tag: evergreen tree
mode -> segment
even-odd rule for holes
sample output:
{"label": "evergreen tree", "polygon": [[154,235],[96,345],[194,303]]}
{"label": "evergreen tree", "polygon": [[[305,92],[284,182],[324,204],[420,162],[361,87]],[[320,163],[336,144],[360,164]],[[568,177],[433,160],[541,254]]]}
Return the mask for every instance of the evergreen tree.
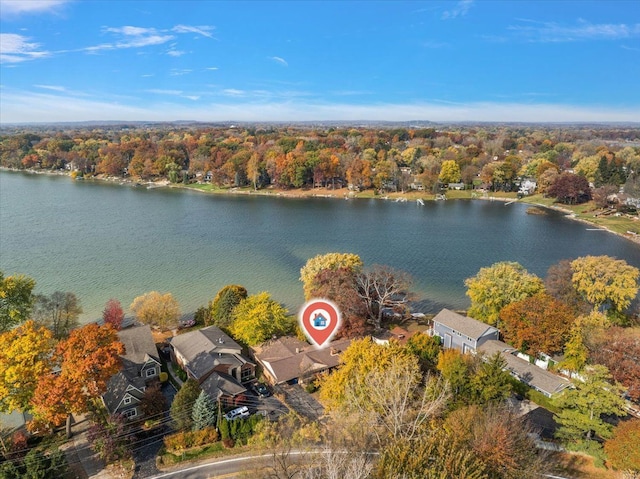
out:
{"label": "evergreen tree", "polygon": [[226,418],[222,418],[219,422],[219,423],[218,427],[220,432],[220,436],[223,441],[229,439],[231,435],[230,433],[230,429],[229,422]]}
{"label": "evergreen tree", "polygon": [[605,366],[595,365],[585,370],[584,381],[574,380],[575,389],[567,390],[556,401],[557,405],[563,409],[555,417],[560,426],[556,433],[557,437],[571,443],[579,443],[584,440],[589,441],[597,436],[606,439],[611,438],[613,426],[604,420],[603,416],[608,415],[624,416],[626,414],[624,409],[625,403],[622,397],[623,388],[617,384],[611,384],[609,371]]}
{"label": "evergreen tree", "polygon": [[476,402],[481,404],[494,403],[504,400],[511,394],[512,388],[512,383],[509,373],[505,371],[506,365],[506,361],[498,351],[494,355],[488,358],[479,366],[477,371],[472,380],[472,383],[476,398]]}
{"label": "evergreen tree", "polygon": [[190,429],[193,424],[192,415],[193,407],[201,391],[200,387],[197,381],[193,379],[188,379],[182,386],[176,395],[171,405],[170,415],[174,423],[175,428],[179,430]]}
{"label": "evergreen tree", "polygon": [[193,406],[192,414],[193,426],[193,430],[201,430],[207,427],[216,426],[217,404],[207,393],[201,391]]}

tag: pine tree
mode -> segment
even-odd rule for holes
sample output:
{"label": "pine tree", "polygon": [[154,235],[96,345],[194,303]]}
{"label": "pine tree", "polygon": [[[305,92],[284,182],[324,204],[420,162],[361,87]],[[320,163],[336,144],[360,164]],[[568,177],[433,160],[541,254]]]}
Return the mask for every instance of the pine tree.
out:
{"label": "pine tree", "polygon": [[200,387],[197,381],[193,379],[188,379],[182,386],[176,395],[171,405],[170,414],[176,429],[180,430],[192,428],[192,413],[194,404],[198,397],[201,391]]}
{"label": "pine tree", "polygon": [[216,425],[217,404],[208,394],[203,391],[201,391],[193,407],[192,416],[194,430],[201,430],[207,427],[214,426]]}

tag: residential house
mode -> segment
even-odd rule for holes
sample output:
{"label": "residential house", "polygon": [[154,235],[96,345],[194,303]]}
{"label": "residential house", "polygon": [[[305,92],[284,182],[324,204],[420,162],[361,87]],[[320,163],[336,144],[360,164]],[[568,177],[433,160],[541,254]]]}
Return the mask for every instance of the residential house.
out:
{"label": "residential house", "polygon": [[161,364],[159,360],[158,352],[149,325],[129,327],[118,332],[119,341],[123,343],[126,353],[121,357],[123,366],[122,370],[111,378],[107,385],[107,391],[102,398],[106,407],[111,414],[121,414],[128,418],[135,418],[142,415],[140,404],[147,386],[152,382],[157,381],[161,371]]}
{"label": "residential house", "polygon": [[529,386],[550,397],[570,386],[570,382],[564,378],[539,367],[519,357],[516,349],[499,340],[499,331],[495,328],[477,320],[444,309],[433,318],[433,334],[440,336],[445,348],[455,348],[465,353],[479,353],[487,357],[493,356],[496,352],[500,353],[506,363],[505,369],[512,375]]}
{"label": "residential house", "polygon": [[197,380],[203,389],[215,400],[220,400],[229,405],[240,400],[247,390],[244,384],[255,379],[255,364],[245,357],[242,353],[242,347],[215,325],[204,328],[173,337],[170,343],[172,360],[182,368],[190,378]]}
{"label": "residential house", "polygon": [[440,337],[444,348],[455,348],[464,353],[477,351],[480,346],[487,340],[499,340],[499,332],[496,328],[472,318],[461,315],[447,309],[442,309],[433,319],[433,334]]}
{"label": "residential house", "polygon": [[518,351],[514,348],[503,342],[498,340],[487,340],[479,347],[479,351],[487,357],[493,356],[496,353],[500,353],[506,363],[506,368],[512,375],[532,388],[537,390],[546,396],[551,397],[570,386],[570,382],[566,379],[541,368],[518,356]]}
{"label": "residential house", "polygon": [[295,383],[309,378],[338,366],[340,353],[344,351],[351,343],[350,339],[334,341],[323,349],[319,349],[294,337],[281,337],[252,348],[254,358],[263,368],[263,374],[271,384]]}

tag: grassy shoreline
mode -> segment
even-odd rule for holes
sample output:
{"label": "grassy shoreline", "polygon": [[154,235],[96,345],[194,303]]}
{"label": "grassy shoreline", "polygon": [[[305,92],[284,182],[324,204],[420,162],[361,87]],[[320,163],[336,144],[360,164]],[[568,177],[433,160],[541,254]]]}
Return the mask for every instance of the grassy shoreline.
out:
{"label": "grassy shoreline", "polygon": [[[263,196],[299,199],[311,198],[356,199],[375,199],[393,201],[437,201],[435,195],[422,191],[411,191],[404,193],[389,193],[382,196],[371,190],[360,192],[353,192],[345,188],[336,189],[316,188],[289,190],[269,187],[255,191],[252,187],[219,187],[208,183],[202,184],[171,184],[165,180],[157,182],[138,180],[128,178],[106,177],[97,176],[88,178],[84,181],[99,181],[131,186],[136,185],[150,187],[165,187],[197,191],[207,194]],[[604,210],[598,209],[592,201],[578,205],[562,205],[554,203],[553,199],[544,197],[538,194],[518,199],[515,192],[507,193],[503,192],[482,194],[467,190],[460,191],[452,190],[446,192],[446,199],[451,200],[460,199],[527,203],[534,207],[543,208],[558,211],[565,214],[567,218],[613,233],[635,243],[640,245],[640,218],[627,215],[616,216],[612,214],[606,215]],[[34,174],[42,174],[62,176],[72,176],[66,171],[19,170],[1,167],[2,170]]]}

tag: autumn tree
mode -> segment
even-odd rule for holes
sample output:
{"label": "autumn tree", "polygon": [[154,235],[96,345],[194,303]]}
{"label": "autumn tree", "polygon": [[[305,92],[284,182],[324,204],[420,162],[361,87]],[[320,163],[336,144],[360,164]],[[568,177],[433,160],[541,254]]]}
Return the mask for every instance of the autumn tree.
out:
{"label": "autumn tree", "polygon": [[111,324],[115,330],[120,330],[122,323],[124,319],[124,312],[122,307],[120,301],[114,299],[110,299],[106,304],[102,314],[102,317],[105,324]]}
{"label": "autumn tree", "polygon": [[503,405],[494,405],[489,407],[472,406],[452,412],[444,422],[443,428],[458,446],[468,450],[482,465],[487,478],[512,479],[534,479],[549,471],[549,462],[547,456],[536,447],[531,426],[514,411]]}
{"label": "autumn tree", "polygon": [[32,293],[35,283],[33,279],[24,275],[13,275],[5,277],[2,271],[0,271],[0,332],[4,332],[25,321],[29,318],[32,308],[34,299]]}
{"label": "autumn tree", "polygon": [[105,463],[110,464],[115,462],[121,459],[130,457],[131,436],[127,430],[127,419],[121,415],[117,414],[108,416],[105,421],[95,423],[87,432],[87,437],[92,449]]}
{"label": "autumn tree", "polygon": [[78,318],[83,311],[79,300],[74,293],[57,291],[49,295],[36,295],[33,310],[33,318],[47,327],[52,331],[56,339],[61,339],[68,336],[71,330],[78,326]]}
{"label": "autumn tree", "polygon": [[619,316],[630,304],[632,299],[638,294],[638,278],[640,274],[640,270],[626,263],[626,261],[606,256],[585,256],[572,261],[571,265],[573,272],[572,281],[576,290],[596,309],[603,308],[613,314]]}
{"label": "autumn tree", "polygon": [[437,362],[438,356],[442,349],[441,344],[440,337],[436,335],[432,336],[424,333],[416,333],[407,340],[406,347],[411,353],[417,356],[424,370],[430,370],[434,369]]}
{"label": "autumn tree", "polygon": [[232,336],[250,346],[254,346],[270,339],[274,336],[282,336],[291,333],[294,328],[294,321],[287,317],[287,310],[271,298],[268,293],[264,292],[247,297],[234,308],[232,322],[229,328]]}
{"label": "autumn tree", "polygon": [[492,325],[498,324],[500,310],[509,304],[519,301],[543,291],[544,287],[542,280],[535,275],[530,273],[517,262],[498,262],[489,267],[481,268],[477,275],[466,279],[467,295],[471,300],[471,306],[468,312],[469,316]]}
{"label": "autumn tree", "polygon": [[356,273],[352,270],[345,268],[340,268],[336,269],[327,269],[320,271],[313,282],[313,288],[311,291],[311,297],[318,298],[325,298],[334,302],[340,310],[342,318],[341,326],[339,330],[336,334],[336,338],[349,338],[363,335],[366,329],[365,319],[367,312],[365,305],[357,290]]}
{"label": "autumn tree", "polygon": [[353,384],[357,387],[364,386],[365,377],[373,370],[384,370],[391,362],[392,357],[411,356],[410,352],[398,344],[381,345],[377,344],[369,337],[353,340],[340,357],[340,366],[330,374],[321,378],[320,399],[329,410],[338,410],[347,402],[346,395],[346,390],[349,384]]}
{"label": "autumn tree", "polygon": [[190,378],[184,382],[171,403],[170,411],[170,415],[174,425],[177,430],[184,430],[191,429],[193,422],[192,416],[193,406],[201,392],[201,388],[196,380]]}
{"label": "autumn tree", "polygon": [[136,297],[130,306],[131,311],[133,311],[137,319],[143,323],[163,329],[171,328],[175,326],[180,316],[180,312],[178,303],[171,293],[162,294],[156,291],[152,291],[141,296]]}
{"label": "autumn tree", "polygon": [[349,253],[328,253],[326,254],[321,254],[309,259],[301,270],[300,280],[303,282],[305,297],[308,300],[312,298],[311,293],[314,287],[314,282],[319,273],[324,270],[346,269],[350,271],[358,272],[362,270],[363,262],[357,254]]}
{"label": "autumn tree", "polygon": [[436,367],[444,379],[448,382],[452,396],[452,405],[456,405],[468,402],[473,393],[471,382],[471,378],[475,367],[475,360],[469,355],[465,355],[456,349],[444,349],[438,356],[438,361]]}
{"label": "autumn tree", "polygon": [[567,306],[546,293],[538,293],[532,296],[505,306],[501,311],[499,316],[503,327],[502,331],[506,342],[510,344],[519,350],[536,357],[541,353],[552,354],[561,353],[563,347],[569,336],[570,330],[575,318],[572,310]]}
{"label": "autumn tree", "polygon": [[158,419],[167,408],[167,400],[162,391],[161,384],[158,382],[154,382],[145,388],[140,407],[145,417],[153,419]]}
{"label": "autumn tree", "polygon": [[228,328],[232,322],[233,310],[242,300],[246,299],[248,294],[246,288],[240,285],[227,285],[220,290],[210,305],[210,312],[209,316],[211,323],[224,329]]}
{"label": "autumn tree", "polygon": [[631,420],[621,421],[613,431],[612,438],[605,442],[604,449],[610,464],[617,470],[623,471],[626,479],[638,479],[640,475],[640,435],[640,419],[629,419]]}
{"label": "autumn tree", "polygon": [[367,310],[368,318],[376,329],[380,329],[385,308],[400,308],[407,304],[411,297],[410,288],[412,280],[408,274],[402,271],[396,270],[387,266],[376,265],[365,270],[356,276],[357,292],[364,302]]}
{"label": "autumn tree", "polygon": [[52,332],[47,328],[29,320],[16,328],[0,334],[0,411],[8,413],[15,411],[29,411],[31,407],[31,401],[39,379],[50,374],[52,369],[51,353],[55,345]]}
{"label": "autumn tree", "polygon": [[445,160],[442,164],[439,176],[439,181],[444,184],[454,183],[459,182],[461,178],[461,174],[460,167],[455,160]]}
{"label": "autumn tree", "polygon": [[601,331],[600,334],[593,335],[587,346],[591,362],[606,366],[609,370],[613,379],[623,385],[627,390],[627,394],[635,401],[640,402],[640,328],[628,328],[612,327]]}
{"label": "autumn tree", "polygon": [[564,171],[547,190],[548,195],[555,198],[559,202],[567,204],[578,204],[591,200],[591,191],[588,180],[583,176],[578,175]]}
{"label": "autumn tree", "polygon": [[571,266],[571,260],[563,260],[549,267],[545,280],[545,291],[559,301],[572,308],[575,314],[585,314],[592,310],[590,306],[578,292],[575,288],[572,280],[574,272]]}
{"label": "autumn tree", "polygon": [[110,325],[99,326],[93,323],[72,331],[67,339],[58,343],[53,359],[60,370],[59,374],[45,374],[40,377],[32,399],[32,408],[34,419],[29,425],[32,430],[48,429],[61,424],[70,413],[81,413],[88,410],[89,401],[105,393],[107,381],[122,368],[120,355],[124,354],[124,346],[119,342],[116,330]]}
{"label": "autumn tree", "polygon": [[605,415],[625,416],[625,403],[622,397],[623,389],[618,383],[612,384],[608,369],[604,366],[595,365],[585,369],[583,381],[576,379],[572,381],[576,389],[567,389],[556,399],[556,403],[562,410],[554,417],[560,426],[555,435],[570,444],[580,444],[598,438],[607,439],[611,437],[613,426],[603,419]]}

